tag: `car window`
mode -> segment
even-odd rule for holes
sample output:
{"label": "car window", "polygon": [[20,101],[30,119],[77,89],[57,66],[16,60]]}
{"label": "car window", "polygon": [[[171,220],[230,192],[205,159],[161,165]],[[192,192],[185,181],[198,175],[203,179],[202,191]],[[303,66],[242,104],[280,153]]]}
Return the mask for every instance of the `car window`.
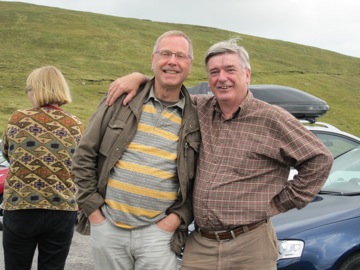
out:
{"label": "car window", "polygon": [[356,148],[335,159],[329,176],[327,180],[322,189],[322,191],[328,191],[346,193],[360,193],[360,148]]}
{"label": "car window", "polygon": [[345,135],[335,133],[319,131],[317,130],[311,130],[327,147],[330,150],[334,157],[336,157],[348,151],[357,147],[360,143],[349,137],[343,136]]}

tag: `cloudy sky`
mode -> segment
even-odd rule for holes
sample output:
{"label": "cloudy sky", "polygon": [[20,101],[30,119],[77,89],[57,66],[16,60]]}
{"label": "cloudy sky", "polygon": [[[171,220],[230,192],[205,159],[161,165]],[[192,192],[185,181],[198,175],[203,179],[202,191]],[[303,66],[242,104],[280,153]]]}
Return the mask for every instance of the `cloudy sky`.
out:
{"label": "cloudy sky", "polygon": [[360,57],[360,0],[229,0],[180,0],[176,1],[156,0],[24,0],[23,2],[74,10],[85,11],[129,18],[148,19],[154,21],[207,26],[265,38],[275,39],[313,46],[351,56]]}

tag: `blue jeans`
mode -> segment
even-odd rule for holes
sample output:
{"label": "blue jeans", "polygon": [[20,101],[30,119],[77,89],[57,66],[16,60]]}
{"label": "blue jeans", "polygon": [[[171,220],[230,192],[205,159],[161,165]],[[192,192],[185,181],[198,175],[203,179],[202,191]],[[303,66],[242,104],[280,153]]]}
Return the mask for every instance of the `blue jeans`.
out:
{"label": "blue jeans", "polygon": [[45,210],[38,210],[24,210],[4,211],[3,224],[3,245],[4,251],[5,269],[14,270],[30,270],[36,248],[38,246],[38,270],[63,270],[69,251],[74,231],[75,224],[77,216],[77,212],[71,211]]}
{"label": "blue jeans", "polygon": [[120,228],[105,220],[102,224],[91,224],[91,243],[95,265],[95,268],[101,270],[105,269],[108,270],[144,270],[177,270],[177,261],[175,253],[170,249],[170,243],[173,233],[162,230],[155,224],[143,228],[130,230]]}

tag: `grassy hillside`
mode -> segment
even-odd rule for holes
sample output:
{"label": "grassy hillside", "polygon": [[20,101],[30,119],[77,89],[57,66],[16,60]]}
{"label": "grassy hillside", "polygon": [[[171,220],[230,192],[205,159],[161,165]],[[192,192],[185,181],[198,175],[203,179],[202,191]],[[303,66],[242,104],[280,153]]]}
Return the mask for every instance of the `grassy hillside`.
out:
{"label": "grassy hillside", "polygon": [[348,132],[360,136],[360,115],[358,107],[360,102],[360,58],[351,57],[317,48],[286,42],[255,37],[213,28],[189,25],[162,23],[145,20],[123,18],[40,6],[14,2],[0,2],[0,72],[1,76],[0,83],[0,136],[2,134],[9,116],[15,109],[31,107],[24,93],[26,78],[33,69],[45,65],[54,65],[62,70],[71,87],[74,101],[63,108],[79,117],[86,123],[111,82],[119,76],[135,71],[151,74],[151,53],[156,38],[165,31],[176,29],[184,31],[193,39],[195,56],[192,72],[185,84],[191,86],[206,80],[203,58],[206,49],[215,42],[237,35],[242,38],[241,44],[249,51],[252,67],[252,84],[277,84],[295,87],[324,99],[330,106],[330,111],[319,120],[328,122]]}

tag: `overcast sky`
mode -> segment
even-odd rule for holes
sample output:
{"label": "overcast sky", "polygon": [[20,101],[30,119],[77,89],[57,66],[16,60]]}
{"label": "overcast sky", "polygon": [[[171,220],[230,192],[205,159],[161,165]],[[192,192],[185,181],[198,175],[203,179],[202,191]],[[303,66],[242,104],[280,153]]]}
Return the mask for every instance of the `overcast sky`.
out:
{"label": "overcast sky", "polygon": [[156,0],[25,0],[19,2],[24,2],[67,9],[92,12],[122,17],[144,19],[148,19],[154,21],[207,26],[265,38],[275,39],[313,46],[351,56],[360,57],[360,0],[229,0],[180,0],[176,1]]}

